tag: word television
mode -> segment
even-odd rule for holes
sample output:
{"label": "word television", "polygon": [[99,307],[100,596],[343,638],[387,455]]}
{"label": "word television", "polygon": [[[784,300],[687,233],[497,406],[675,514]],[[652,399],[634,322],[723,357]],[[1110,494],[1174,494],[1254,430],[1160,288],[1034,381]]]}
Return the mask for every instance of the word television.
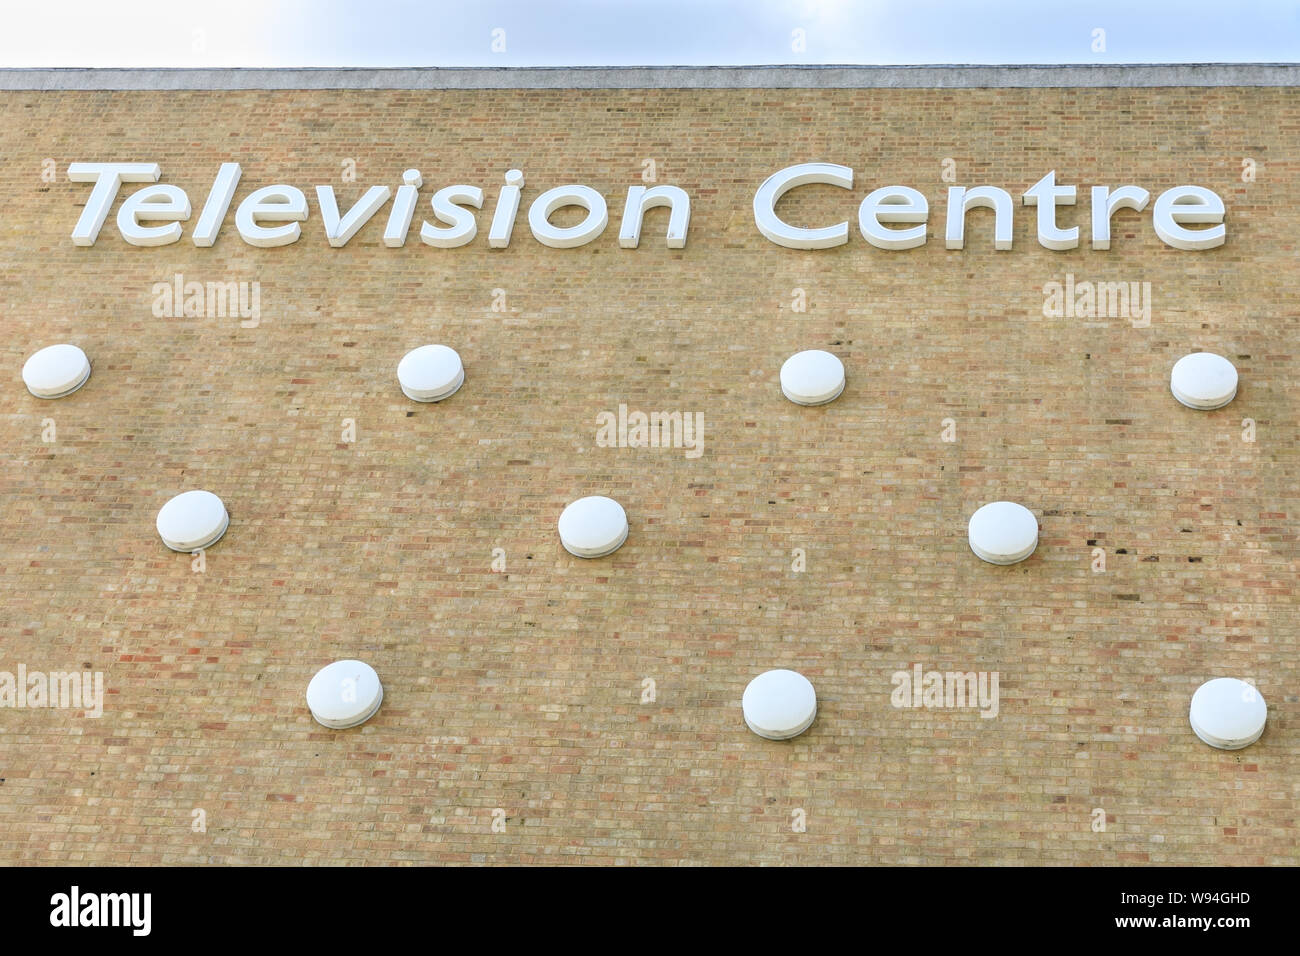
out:
{"label": "word television", "polygon": [[[124,183],[146,183],[122,200],[115,222],[123,241],[136,246],[160,246],[178,242],[193,211],[188,193],[176,185],[159,183],[163,171],[158,163],[75,162],[68,166],[68,179],[93,185],[71,238],[76,245],[93,246]],[[1178,250],[1207,250],[1225,243],[1224,200],[1208,188],[1186,184],[1163,191],[1152,203],[1149,190],[1128,183],[1120,186],[1094,185],[1090,191],[1090,246],[1098,251],[1111,248],[1111,220],[1121,208],[1141,212],[1151,203],[1151,226],[1160,240]],[[788,167],[770,176],[753,194],[753,216],[758,231],[774,244],[793,249],[827,249],[849,242],[849,220],[818,227],[793,226],[776,215],[777,202],[792,189],[815,184],[853,189],[854,169],[830,163],[804,163]],[[382,242],[395,249],[406,245],[424,185],[420,170],[407,169],[395,191],[387,185],[372,185],[342,214],[332,185],[316,185],[315,194],[325,237],[331,247],[343,247],[388,204]],[[608,205],[601,193],[587,185],[569,184],[549,188],[530,201],[527,228],[538,243],[555,248],[579,247],[600,238],[609,223]],[[858,205],[858,226],[863,239],[878,249],[901,251],[926,244],[930,202],[915,188],[893,184],[872,190]],[[309,216],[308,196],[295,185],[273,184],[254,189],[235,209],[234,228],[245,243],[262,248],[296,243]],[[442,187],[426,197],[432,220],[423,219],[417,229],[420,242],[439,249],[466,246],[476,239],[486,194],[480,186],[459,184]],[[692,205],[686,190],[674,185],[628,187],[617,238],[620,248],[637,249],[646,211],[667,206],[666,247],[685,248]],[[992,209],[994,250],[1011,250],[1015,204],[1010,192],[994,185],[948,187],[943,238],[947,249],[964,249],[967,213],[980,206]],[[1077,186],[1057,184],[1054,169],[1021,194],[1022,205],[1036,207],[1036,233],[1039,244],[1051,250],[1070,250],[1080,245],[1080,225],[1060,225],[1057,208],[1076,204]],[[199,248],[215,245],[241,178],[241,164],[227,161],[218,169],[189,238]],[[526,178],[520,169],[506,170],[490,216],[487,245],[498,250],[511,244]],[[580,223],[562,228],[551,223],[552,214],[568,206],[586,211]]]}

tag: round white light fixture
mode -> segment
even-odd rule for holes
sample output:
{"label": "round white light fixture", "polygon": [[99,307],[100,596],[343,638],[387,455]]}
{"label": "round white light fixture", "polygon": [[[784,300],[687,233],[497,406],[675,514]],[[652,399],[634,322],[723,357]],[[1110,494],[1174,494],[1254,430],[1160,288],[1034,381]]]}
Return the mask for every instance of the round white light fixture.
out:
{"label": "round white light fixture", "polygon": [[375,670],[366,663],[355,660],[340,660],[327,665],[315,674],[309,684],[306,693],[307,703],[315,720],[324,726],[335,729],[347,729],[365,722],[379,709],[383,695],[382,685]]}
{"label": "round white light fixture", "polygon": [[801,734],[812,724],[816,714],[816,695],[812,684],[799,673],[782,668],[765,672],[751,680],[743,693],[742,706],[745,721],[750,730],[761,737],[772,740],[785,740]]}
{"label": "round white light fixture", "polygon": [[159,511],[156,520],[156,528],[165,545],[174,551],[189,552],[209,547],[217,542],[226,532],[229,522],[228,514],[220,498],[211,492],[200,490],[193,490],[181,494],[168,501]]}
{"label": "round white light fixture", "polygon": [[413,400],[421,402],[436,402],[451,397],[462,385],[465,378],[464,368],[459,354],[452,348],[442,345],[426,345],[408,352],[399,363],[397,373],[403,393]]}
{"label": "round white light fixture", "polygon": [[845,373],[843,364],[837,356],[821,350],[810,350],[797,353],[786,360],[779,373],[783,394],[794,403],[808,406],[828,403],[840,395],[845,388]]}
{"label": "round white light fixture", "polygon": [[1214,353],[1198,352],[1183,357],[1173,366],[1170,383],[1171,391],[1175,398],[1184,405],[1195,409],[1208,410],[1220,408],[1230,403],[1236,395],[1238,384],[1238,374],[1232,363],[1227,359]]}
{"label": "round white light fixture", "polygon": [[1254,686],[1236,678],[1217,678],[1202,684],[1192,696],[1189,712],[1189,719],[1192,729],[1203,742],[1220,749],[1233,750],[1244,748],[1259,739],[1265,727],[1267,709],[1263,697]]}
{"label": "round white light fixture", "polygon": [[24,382],[30,393],[39,398],[48,399],[60,398],[78,390],[89,378],[91,371],[90,363],[84,351],[75,345],[67,344],[58,344],[41,349],[28,358],[23,367],[22,374]]}
{"label": "round white light fixture", "polygon": [[1038,523],[1033,513],[1019,504],[1007,501],[999,501],[984,505],[972,515],[968,527],[969,546],[976,555],[986,562],[1001,565],[1014,564],[1030,556],[1036,548],[1038,537]]}
{"label": "round white light fixture", "polygon": [[615,500],[602,496],[589,496],[575,501],[565,508],[558,521],[558,528],[561,541],[565,549],[576,556],[586,558],[602,557],[618,549],[628,537],[628,524],[624,508]]}

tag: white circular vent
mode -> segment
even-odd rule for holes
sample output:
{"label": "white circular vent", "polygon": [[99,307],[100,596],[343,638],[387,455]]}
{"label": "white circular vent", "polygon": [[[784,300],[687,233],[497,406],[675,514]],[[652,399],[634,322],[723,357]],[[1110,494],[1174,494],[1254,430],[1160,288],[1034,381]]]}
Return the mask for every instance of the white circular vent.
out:
{"label": "white circular vent", "polygon": [[746,725],[758,736],[772,740],[785,740],[799,735],[811,725],[816,715],[816,695],[812,684],[799,673],[782,668],[765,672],[756,677],[747,685],[742,698],[742,708]]}
{"label": "white circular vent", "polygon": [[1038,538],[1038,525],[1033,513],[1019,504],[1007,501],[999,501],[985,505],[976,511],[969,521],[968,530],[969,544],[972,551],[984,561],[1000,565],[1014,564],[1030,556],[1036,547]]}
{"label": "white circular vent", "polygon": [[831,353],[819,350],[810,350],[800,352],[790,357],[783,365],[780,372],[780,378],[783,394],[792,402],[802,405],[818,405],[830,402],[841,394],[845,386],[845,371],[841,360]]}
{"label": "white circular vent", "polygon": [[328,665],[316,673],[308,685],[306,696],[308,705],[315,720],[324,726],[336,729],[345,729],[359,725],[369,719],[379,708],[383,695],[382,686],[375,670],[366,663],[355,660],[341,660]]}
{"label": "white circular vent", "polygon": [[28,358],[22,370],[22,377],[27,388],[34,396],[45,399],[60,398],[78,390],[89,378],[91,371],[90,363],[84,351],[75,345],[67,344],[58,344],[41,349]]}
{"label": "white circular vent", "polygon": [[464,368],[459,354],[452,348],[442,345],[426,345],[408,352],[399,363],[397,371],[400,386],[407,397],[420,402],[437,402],[449,397],[459,390],[465,379]]}
{"label": "white circular vent", "polygon": [[1192,729],[1201,740],[1213,747],[1228,750],[1241,749],[1255,742],[1261,736],[1265,726],[1267,709],[1263,697],[1255,687],[1241,680],[1232,678],[1217,678],[1202,684],[1193,695],[1190,706],[1189,719]]}
{"label": "white circular vent", "polygon": [[1236,369],[1228,359],[1213,353],[1199,352],[1182,357],[1174,366],[1171,373],[1171,391],[1175,398],[1184,405],[1195,409],[1210,410],[1222,407],[1230,403],[1236,395],[1238,384],[1238,375]]}
{"label": "white circular vent", "polygon": [[565,508],[558,521],[558,528],[561,541],[566,550],[578,557],[595,558],[610,554],[623,544],[628,534],[628,524],[624,508],[615,500],[602,496],[589,496],[575,501]]}
{"label": "white circular vent", "polygon": [[159,511],[156,520],[156,528],[165,545],[175,551],[189,552],[208,547],[217,542],[226,532],[230,520],[221,498],[210,492],[201,490],[193,490],[181,494],[168,501]]}

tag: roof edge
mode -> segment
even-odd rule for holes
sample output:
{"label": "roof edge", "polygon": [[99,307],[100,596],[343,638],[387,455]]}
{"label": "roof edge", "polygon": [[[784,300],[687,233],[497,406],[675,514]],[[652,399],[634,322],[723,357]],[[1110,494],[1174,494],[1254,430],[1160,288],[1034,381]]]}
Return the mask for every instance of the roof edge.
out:
{"label": "roof edge", "polygon": [[0,69],[0,91],[162,91],[309,90],[638,89],[703,89],[1014,88],[1264,87],[1300,87],[1300,63],[1199,63],[1193,64],[941,65],[779,65],[739,66],[309,68],[174,68],[160,69],[96,68]]}

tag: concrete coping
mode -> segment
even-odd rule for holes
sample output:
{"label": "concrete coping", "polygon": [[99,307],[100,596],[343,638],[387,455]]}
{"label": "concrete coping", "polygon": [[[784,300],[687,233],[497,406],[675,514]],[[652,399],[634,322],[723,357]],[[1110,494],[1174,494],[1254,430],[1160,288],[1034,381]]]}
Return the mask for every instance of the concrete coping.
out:
{"label": "concrete coping", "polygon": [[0,90],[17,91],[315,90],[630,89],[828,89],[895,88],[904,89],[1023,88],[1258,87],[1300,87],[1300,63],[1191,63],[1179,64],[950,65],[778,65],[730,66],[309,68],[61,68],[0,70]]}

